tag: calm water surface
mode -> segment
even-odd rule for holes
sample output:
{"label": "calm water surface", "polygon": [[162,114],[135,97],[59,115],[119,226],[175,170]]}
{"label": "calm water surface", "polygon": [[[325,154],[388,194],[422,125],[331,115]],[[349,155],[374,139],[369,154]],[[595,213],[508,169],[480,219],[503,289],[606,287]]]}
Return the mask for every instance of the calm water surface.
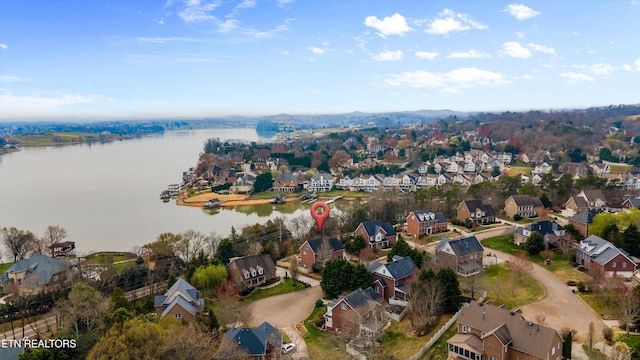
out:
{"label": "calm water surface", "polygon": [[174,131],[138,139],[99,144],[55,147],[25,148],[21,151],[0,156],[0,227],[14,226],[41,235],[48,225],[60,225],[69,232],[68,240],[75,241],[79,253],[107,250],[127,251],[152,241],[162,232],[180,232],[189,229],[226,236],[234,225],[237,230],[247,224],[264,223],[270,218],[281,216],[289,218],[308,213],[308,208],[302,209],[299,205],[276,207],[271,205],[218,210],[213,215],[201,209],[176,206],[174,202],[164,203],[159,199],[159,194],[168,184],[181,182],[181,172],[195,165],[206,139],[213,137],[254,141],[269,140],[258,136],[255,129],[207,129],[190,131]]}

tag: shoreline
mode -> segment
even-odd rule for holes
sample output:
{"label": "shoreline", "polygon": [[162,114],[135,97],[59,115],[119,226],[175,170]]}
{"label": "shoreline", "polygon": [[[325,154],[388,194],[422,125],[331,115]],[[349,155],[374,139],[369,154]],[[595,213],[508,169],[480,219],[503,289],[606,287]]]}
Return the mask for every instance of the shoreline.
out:
{"label": "shoreline", "polygon": [[[183,206],[204,208],[204,204],[208,201],[214,198],[218,198],[221,202],[219,207],[247,206],[256,205],[271,204],[271,199],[250,199],[250,195],[231,194],[227,195],[212,193],[201,194],[185,200],[183,192],[176,199],[176,205]],[[291,197],[289,198],[285,198],[285,202],[292,202],[301,201],[297,197],[295,198]]]}

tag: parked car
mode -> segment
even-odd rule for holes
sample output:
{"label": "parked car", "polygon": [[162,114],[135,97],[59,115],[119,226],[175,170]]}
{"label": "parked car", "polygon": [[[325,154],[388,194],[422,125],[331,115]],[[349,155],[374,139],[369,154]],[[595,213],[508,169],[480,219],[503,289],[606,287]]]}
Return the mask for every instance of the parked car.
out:
{"label": "parked car", "polygon": [[283,355],[284,354],[286,354],[294,350],[296,346],[292,343],[285,343],[284,345],[283,343],[281,347]]}

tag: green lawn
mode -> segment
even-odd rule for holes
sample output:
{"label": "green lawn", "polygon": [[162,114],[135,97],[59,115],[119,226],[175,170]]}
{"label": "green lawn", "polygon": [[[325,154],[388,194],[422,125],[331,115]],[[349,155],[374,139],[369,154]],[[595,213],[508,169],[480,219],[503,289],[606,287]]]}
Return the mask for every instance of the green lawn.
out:
{"label": "green lawn", "polygon": [[513,237],[512,235],[501,235],[503,236],[498,236],[485,239],[481,241],[483,247],[498,250],[513,255],[522,250],[519,246],[516,245],[511,241]]}
{"label": "green lawn", "polygon": [[427,352],[421,359],[427,360],[427,359],[431,360],[435,357],[432,355],[443,354],[445,356],[441,358],[446,360],[446,355],[448,351],[447,341],[457,333],[457,326],[455,322],[434,344],[430,350],[430,352]]}
{"label": "green lawn", "polygon": [[[596,349],[594,348],[591,352],[588,348],[588,345],[584,344],[582,346],[585,352],[589,359],[590,360],[606,360],[607,358],[606,356]],[[575,343],[573,346],[577,346]]]}
{"label": "green lawn", "polygon": [[[21,146],[25,147],[32,146],[51,146],[73,144],[100,141],[101,137],[100,134],[92,133],[71,132],[67,133],[51,133],[36,135],[21,135],[10,138],[19,142]],[[111,135],[108,139],[116,139],[117,135]]]}
{"label": "green lawn", "polygon": [[4,264],[0,264],[0,274],[2,273],[7,269],[13,265],[13,263],[6,263]]}
{"label": "green lawn", "polygon": [[591,292],[589,293],[578,293],[581,298],[598,314],[605,320],[610,319],[615,319],[620,318],[621,314],[621,308],[617,305],[617,301],[613,295],[609,302],[609,306],[607,308],[606,302],[602,295],[598,294],[595,292]]}
{"label": "green lawn", "polygon": [[344,343],[340,341],[336,335],[332,333],[328,333],[315,326],[314,323],[325,314],[327,309],[325,306],[315,308],[309,316],[304,322],[304,329],[302,329],[303,337],[307,345],[310,359],[347,359],[351,357],[346,352]]}
{"label": "green lawn", "polygon": [[244,301],[253,301],[264,298],[277,295],[303,290],[305,288],[304,285],[299,282],[296,282],[296,286],[293,286],[293,281],[290,277],[281,283],[273,287],[264,289],[259,289],[253,292],[249,296],[244,297]]}
{"label": "green lawn", "polygon": [[628,337],[625,331],[624,333],[618,333],[616,337],[615,338],[616,341],[626,343],[633,351],[636,347],[640,347],[640,334],[635,334],[631,333]]}
{"label": "green lawn", "polygon": [[486,267],[482,275],[481,282],[484,288],[487,292],[487,300],[492,302],[498,306],[504,304],[508,309],[512,309],[527,304],[540,300],[544,297],[545,291],[541,284],[531,276],[525,273],[520,279],[514,279],[504,263],[503,264],[493,265]]}
{"label": "green lawn", "polygon": [[438,323],[430,333],[420,337],[407,333],[410,326],[410,322],[407,316],[400,322],[392,322],[388,329],[385,331],[383,339],[381,340],[382,352],[387,358],[402,359],[406,359],[416,354],[447,321],[451,318],[451,314],[441,316]]}

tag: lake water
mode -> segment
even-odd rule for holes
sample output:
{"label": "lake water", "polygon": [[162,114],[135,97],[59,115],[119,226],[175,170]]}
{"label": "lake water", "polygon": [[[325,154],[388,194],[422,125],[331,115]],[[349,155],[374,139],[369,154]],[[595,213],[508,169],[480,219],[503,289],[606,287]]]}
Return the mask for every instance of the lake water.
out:
{"label": "lake water", "polygon": [[248,224],[262,223],[279,216],[289,218],[308,214],[308,208],[299,204],[269,205],[216,210],[213,215],[203,209],[178,206],[172,201],[164,204],[158,196],[169,184],[181,182],[182,172],[195,165],[206,139],[213,137],[254,141],[270,140],[259,136],[254,129],[225,129],[173,131],[164,134],[108,143],[31,148],[0,156],[0,227],[15,227],[41,235],[48,225],[61,225],[69,234],[67,240],[75,241],[78,254],[104,250],[127,251],[155,240],[158,234],[165,232],[181,232],[189,229],[226,236],[234,225],[237,230]]}

